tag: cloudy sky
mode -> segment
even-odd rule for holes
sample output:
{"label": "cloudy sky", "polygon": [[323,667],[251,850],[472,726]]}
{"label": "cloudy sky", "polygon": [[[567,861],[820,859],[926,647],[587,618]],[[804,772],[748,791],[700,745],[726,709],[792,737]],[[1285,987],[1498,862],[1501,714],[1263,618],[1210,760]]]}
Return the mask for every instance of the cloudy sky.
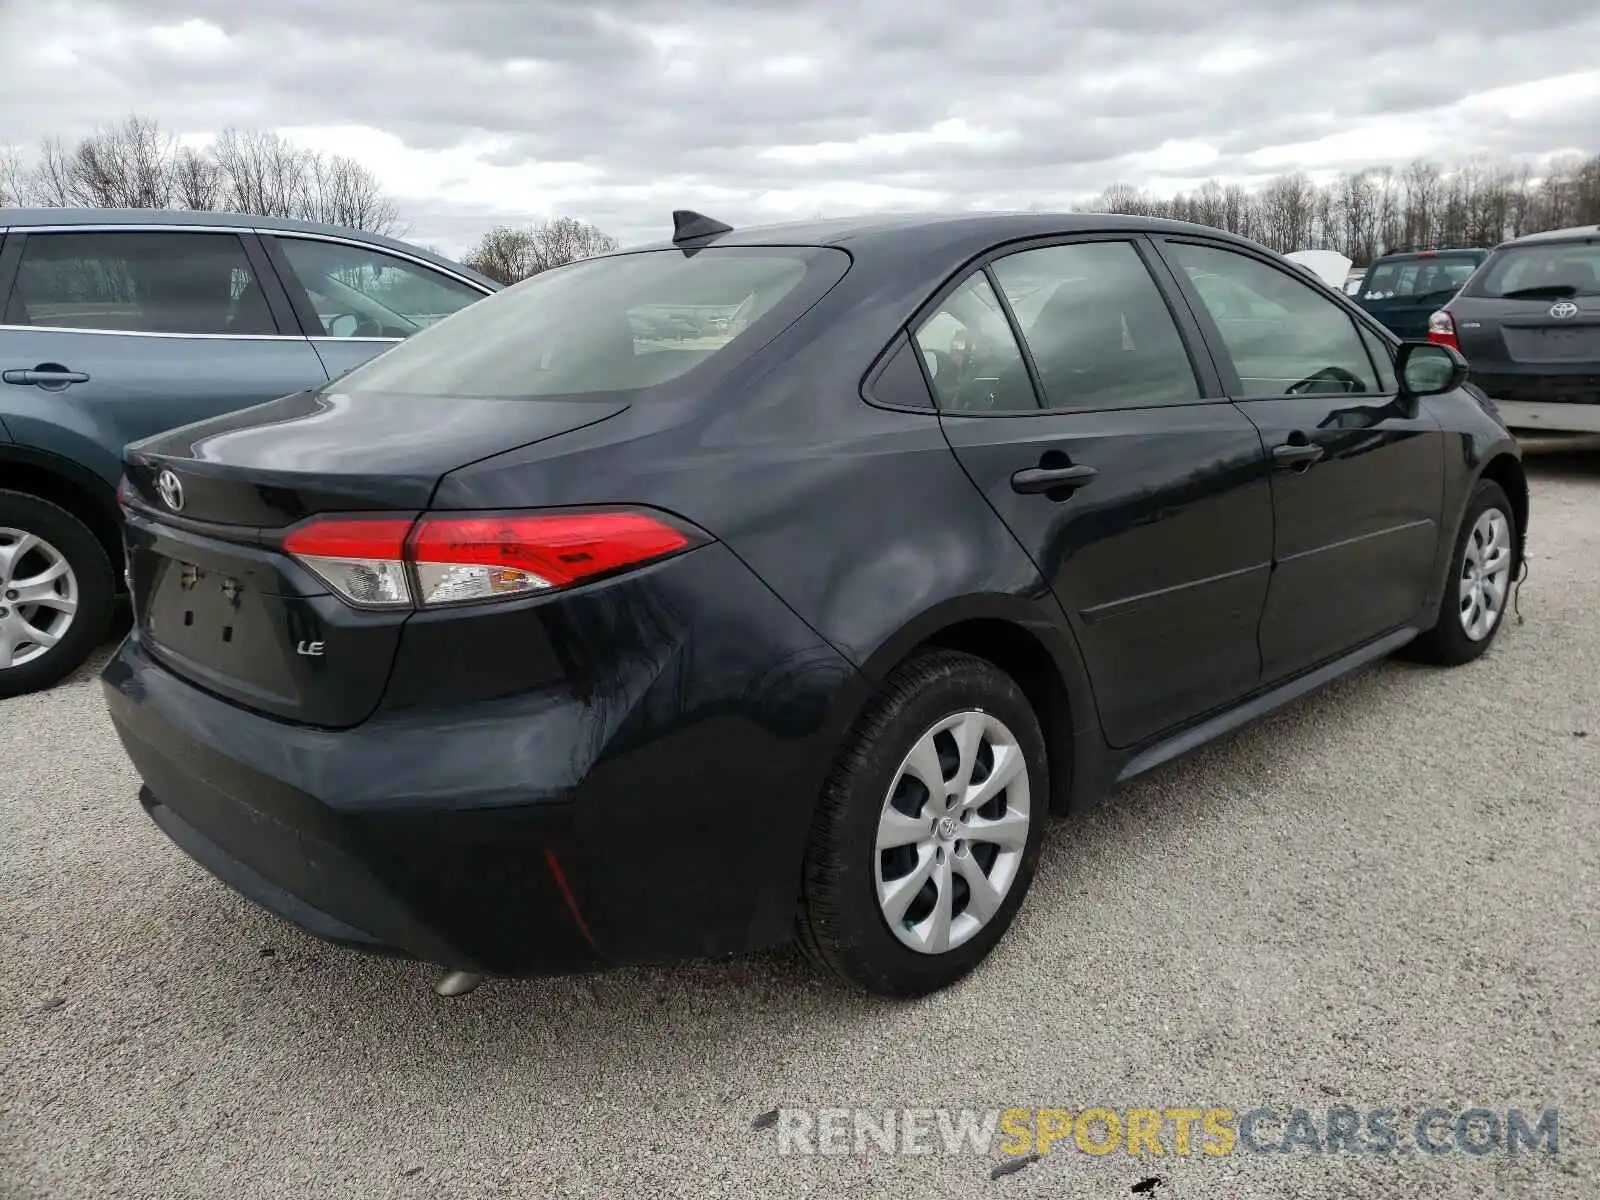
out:
{"label": "cloudy sky", "polygon": [[134,110],[195,141],[231,124],[275,128],[303,143],[356,156],[376,171],[400,203],[415,239],[460,252],[490,223],[565,214],[591,220],[629,243],[665,233],[671,207],[695,207],[736,223],[876,209],[1060,207],[1121,180],[1167,192],[1212,176],[1249,182],[1292,168],[1320,174],[1414,157],[1529,156],[1600,151],[1600,5],[1588,0],[1456,0],[1448,4],[1366,0],[1237,0],[1232,5],[1168,0],[598,0],[0,0],[0,141],[32,146],[44,135],[76,136]]}

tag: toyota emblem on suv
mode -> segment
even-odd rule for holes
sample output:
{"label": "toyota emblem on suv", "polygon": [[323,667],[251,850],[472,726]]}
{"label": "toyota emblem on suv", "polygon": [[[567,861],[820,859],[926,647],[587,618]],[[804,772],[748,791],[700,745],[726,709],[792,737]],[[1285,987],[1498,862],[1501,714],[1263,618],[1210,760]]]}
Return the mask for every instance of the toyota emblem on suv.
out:
{"label": "toyota emblem on suv", "polygon": [[185,502],[183,486],[175,473],[169,469],[162,469],[157,477],[156,488],[164,502],[173,512],[181,511]]}
{"label": "toyota emblem on suv", "polygon": [[1579,309],[1577,304],[1569,300],[1563,300],[1552,305],[1548,311],[1550,317],[1562,320],[1572,318],[1578,314]]}

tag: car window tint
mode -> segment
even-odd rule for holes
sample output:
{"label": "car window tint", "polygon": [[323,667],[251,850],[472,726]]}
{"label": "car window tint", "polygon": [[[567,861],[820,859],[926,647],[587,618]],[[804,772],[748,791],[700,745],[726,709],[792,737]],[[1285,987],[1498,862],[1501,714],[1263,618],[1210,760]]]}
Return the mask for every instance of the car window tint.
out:
{"label": "car window tint", "polygon": [[1398,382],[1395,370],[1394,353],[1392,344],[1367,327],[1358,324],[1359,333],[1368,348],[1377,370],[1381,390],[1385,393],[1396,393],[1398,389]]}
{"label": "car window tint", "polygon": [[28,236],[5,317],[7,324],[148,333],[265,335],[277,333],[271,313],[239,238],[232,233],[133,232],[38,233]]}
{"label": "car window tint", "polygon": [[1504,248],[1495,256],[1473,291],[1480,295],[1502,297],[1525,293],[1535,300],[1600,295],[1600,245],[1592,242],[1517,244]]}
{"label": "car window tint", "polygon": [[928,409],[934,407],[922,367],[918,365],[919,350],[911,340],[902,336],[897,348],[871,380],[868,391],[872,399],[880,403],[900,407]]}
{"label": "car window tint", "polygon": [[968,412],[1039,410],[1039,404],[1023,358],[999,300],[987,277],[980,271],[951,293],[918,328],[914,339],[926,365],[940,410]]}
{"label": "car window tint", "polygon": [[1131,242],[1109,241],[1047,247],[1009,255],[994,262],[991,268],[1015,315],[1037,369],[1048,408],[1092,409],[1167,405],[1198,400],[1200,387],[1172,315],[1148,270]]}
{"label": "car window tint", "polygon": [[1188,275],[1217,328],[1240,378],[1242,398],[1311,393],[1374,393],[1380,390],[1377,376],[1352,318],[1329,296],[1289,273],[1234,251],[1183,243],[1168,243],[1168,252]]}
{"label": "car window tint", "polygon": [[1465,284],[1477,268],[1478,260],[1470,256],[1457,255],[1381,261],[1370,270],[1364,280],[1361,295],[1362,300],[1420,300],[1437,296],[1448,296]]}
{"label": "car window tint", "polygon": [[277,239],[292,274],[305,290],[322,328],[310,330],[313,336],[347,337],[405,338],[484,297],[485,292],[437,271],[371,248],[304,238],[281,237]]}
{"label": "car window tint", "polygon": [[470,397],[535,397],[639,390],[667,383],[736,348],[756,346],[786,326],[844,275],[850,260],[843,251],[830,248],[784,247],[712,247],[688,252],[669,250],[620,254],[585,260],[540,274],[474,304],[365,364],[339,381],[339,391]]}

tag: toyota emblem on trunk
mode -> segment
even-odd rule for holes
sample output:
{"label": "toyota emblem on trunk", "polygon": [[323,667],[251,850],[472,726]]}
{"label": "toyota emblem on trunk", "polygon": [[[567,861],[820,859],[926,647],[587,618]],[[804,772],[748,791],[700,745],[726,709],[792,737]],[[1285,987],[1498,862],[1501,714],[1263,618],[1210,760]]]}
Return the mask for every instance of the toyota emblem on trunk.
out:
{"label": "toyota emblem on trunk", "polygon": [[1577,304],[1569,300],[1565,300],[1553,304],[1548,311],[1550,317],[1562,320],[1572,318],[1578,314],[1579,308]]}
{"label": "toyota emblem on trunk", "polygon": [[183,487],[175,473],[169,469],[162,469],[158,475],[156,483],[157,490],[165,504],[174,512],[181,511],[185,501]]}

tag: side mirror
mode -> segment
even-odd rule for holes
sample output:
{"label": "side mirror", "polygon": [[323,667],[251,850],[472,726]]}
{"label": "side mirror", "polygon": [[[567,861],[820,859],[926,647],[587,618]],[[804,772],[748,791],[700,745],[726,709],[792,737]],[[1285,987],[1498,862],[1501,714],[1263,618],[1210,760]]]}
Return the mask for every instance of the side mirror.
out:
{"label": "side mirror", "polygon": [[1468,380],[1469,368],[1467,360],[1453,347],[1430,342],[1406,341],[1401,344],[1396,354],[1396,370],[1402,394],[1413,398],[1445,393],[1461,387]]}
{"label": "side mirror", "polygon": [[327,323],[327,336],[341,338],[353,337],[357,335],[360,325],[359,319],[355,314],[343,313],[331,318]]}

